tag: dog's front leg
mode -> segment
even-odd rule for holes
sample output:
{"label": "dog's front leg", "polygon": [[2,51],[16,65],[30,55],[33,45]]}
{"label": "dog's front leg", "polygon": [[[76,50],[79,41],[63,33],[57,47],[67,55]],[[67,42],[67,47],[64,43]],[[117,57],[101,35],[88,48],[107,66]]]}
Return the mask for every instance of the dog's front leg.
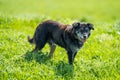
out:
{"label": "dog's front leg", "polygon": [[74,55],[72,51],[68,51],[67,54],[68,54],[68,58],[69,64],[73,64],[74,59]]}
{"label": "dog's front leg", "polygon": [[76,55],[78,53],[76,52],[72,55],[73,58],[73,62]]}

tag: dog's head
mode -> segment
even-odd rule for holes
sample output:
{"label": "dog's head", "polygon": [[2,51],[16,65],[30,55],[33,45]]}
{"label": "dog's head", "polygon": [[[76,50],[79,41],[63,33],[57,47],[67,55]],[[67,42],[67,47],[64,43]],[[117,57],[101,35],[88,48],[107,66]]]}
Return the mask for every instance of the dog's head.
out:
{"label": "dog's head", "polygon": [[87,41],[86,40],[90,35],[91,30],[94,30],[93,24],[90,23],[86,23],[76,22],[72,24],[73,28],[72,27],[72,32],[75,38],[83,42]]}

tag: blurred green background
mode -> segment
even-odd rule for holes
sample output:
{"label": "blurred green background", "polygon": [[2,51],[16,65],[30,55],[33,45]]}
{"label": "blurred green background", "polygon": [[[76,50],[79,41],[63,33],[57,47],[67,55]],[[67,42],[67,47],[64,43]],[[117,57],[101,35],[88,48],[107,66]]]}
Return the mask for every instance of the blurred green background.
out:
{"label": "blurred green background", "polygon": [[57,18],[66,18],[79,19],[85,17],[86,17],[91,20],[106,21],[106,20],[108,21],[113,20],[120,19],[120,0],[99,0],[101,1],[95,0],[64,0],[65,1],[57,0],[0,0],[0,13],[3,14],[7,15],[24,16],[29,16],[44,15]]}

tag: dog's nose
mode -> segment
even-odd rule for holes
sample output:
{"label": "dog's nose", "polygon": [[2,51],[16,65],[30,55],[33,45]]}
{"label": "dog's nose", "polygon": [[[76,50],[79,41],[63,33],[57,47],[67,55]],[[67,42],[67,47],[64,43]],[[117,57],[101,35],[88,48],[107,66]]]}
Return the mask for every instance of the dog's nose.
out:
{"label": "dog's nose", "polygon": [[83,38],[86,38],[86,36],[83,36]]}

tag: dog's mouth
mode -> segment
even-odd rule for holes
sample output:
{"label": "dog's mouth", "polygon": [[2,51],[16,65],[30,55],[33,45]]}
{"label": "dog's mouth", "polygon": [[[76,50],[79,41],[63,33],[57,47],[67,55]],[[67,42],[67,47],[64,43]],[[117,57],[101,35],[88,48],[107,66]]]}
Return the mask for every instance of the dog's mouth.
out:
{"label": "dog's mouth", "polygon": [[82,43],[86,42],[86,38],[79,38],[79,41],[84,42]]}
{"label": "dog's mouth", "polygon": [[86,42],[87,37],[76,37],[75,35],[75,38],[84,43],[85,42]]}
{"label": "dog's mouth", "polygon": [[84,38],[83,37],[82,42],[86,42],[86,38]]}

